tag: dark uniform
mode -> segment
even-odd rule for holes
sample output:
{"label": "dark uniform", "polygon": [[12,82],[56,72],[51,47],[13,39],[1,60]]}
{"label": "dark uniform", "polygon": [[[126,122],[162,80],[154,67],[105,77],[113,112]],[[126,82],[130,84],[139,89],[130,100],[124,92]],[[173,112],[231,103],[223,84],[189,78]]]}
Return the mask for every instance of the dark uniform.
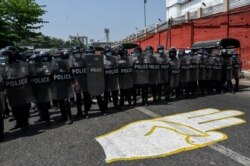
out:
{"label": "dark uniform", "polygon": [[169,72],[170,68],[169,59],[165,53],[164,52],[164,46],[160,45],[157,47],[157,51],[159,55],[157,56],[158,60],[158,62],[160,65],[160,80],[158,84],[157,83],[158,95],[160,101],[162,94],[162,89],[164,89],[164,93],[163,94],[165,98],[165,101],[168,101],[170,96],[170,79]]}
{"label": "dark uniform", "polygon": [[[92,96],[96,98],[97,99],[97,103],[99,107],[99,109],[105,117],[107,115],[107,111],[104,106],[104,102],[102,97],[101,94],[104,93],[105,88],[104,83],[105,85],[104,74],[104,64],[103,55],[97,55],[101,57],[96,58],[98,59],[97,64],[94,64],[95,58],[93,58],[95,53],[95,49],[93,46],[89,46],[86,51],[85,57],[84,57],[86,61],[87,81],[87,90],[88,91],[84,92],[84,102],[85,112],[86,118],[89,118],[89,114],[88,113],[90,110],[92,103]],[[97,73],[91,71],[92,65],[95,69],[97,67],[101,69],[100,73],[99,70]],[[98,61],[102,58],[102,62]],[[88,62],[88,58],[90,61],[92,62]],[[93,94],[89,91],[93,91]],[[94,91],[98,91],[98,94]],[[100,74],[101,71],[101,75],[98,74]],[[88,56],[93,56],[91,57]]]}
{"label": "dark uniform", "polygon": [[148,84],[152,94],[153,98],[153,103],[156,103],[157,101],[156,97],[157,95],[157,84],[160,83],[160,64],[158,63],[158,59],[154,53],[154,50],[152,46],[148,46],[145,51],[146,51],[147,59],[147,60],[149,64],[149,77]]}
{"label": "dark uniform", "polygon": [[[0,142],[4,141],[4,121],[3,116],[5,108],[5,103],[4,88],[3,76],[5,65],[6,64],[0,64]],[[1,58],[7,59],[6,58],[4,54],[5,53],[1,53]]]}
{"label": "dark uniform", "polygon": [[50,54],[45,52],[41,52],[41,53],[37,55],[31,56],[29,66],[29,78],[32,90],[33,98],[32,102],[35,103],[40,113],[40,119],[34,123],[37,123],[45,121],[47,126],[51,125],[50,120],[50,116],[49,112],[51,97],[51,81],[52,83],[51,76],[51,66],[50,61],[51,63],[51,58]]}
{"label": "dark uniform", "polygon": [[118,77],[119,71],[116,57],[112,55],[112,49],[109,47],[105,47],[104,50],[104,57],[105,75],[105,83],[104,102],[104,107],[106,111],[108,108],[108,103],[110,98],[112,97],[112,100],[115,108],[118,109],[119,109],[118,104],[118,100],[119,86]]}
{"label": "dark uniform", "polygon": [[121,45],[116,49],[118,49],[118,53],[119,57],[117,63],[118,63],[119,71],[119,78],[120,96],[120,106],[124,106],[125,98],[128,102],[128,105],[131,109],[132,105],[131,104],[132,90],[134,86],[133,67],[133,61],[132,57],[129,56],[127,50]]}
{"label": "dark uniform", "polygon": [[233,64],[232,62],[233,68],[233,76],[235,80],[235,84],[234,91],[237,92],[239,91],[239,82],[240,76],[242,65],[239,55],[236,53],[235,52],[232,56],[232,58]]}
{"label": "dark uniform", "polygon": [[179,94],[180,94],[179,90],[180,70],[180,62],[178,58],[176,57],[177,53],[177,50],[175,48],[171,48],[169,51],[170,63],[170,87],[173,93],[174,91],[176,99],[179,99]]}
{"label": "dark uniform", "polygon": [[216,92],[220,94],[221,93],[222,83],[221,85],[222,81],[222,64],[223,66],[222,58],[218,55],[216,54],[212,56],[212,72],[213,88],[217,89],[216,90]]}
{"label": "dark uniform", "polygon": [[138,104],[137,103],[137,93],[141,91],[142,103],[142,105],[148,105],[148,79],[149,75],[148,66],[149,68],[148,62],[146,56],[142,51],[141,47],[138,47],[133,50],[133,54],[134,72],[134,88],[133,93],[134,105]]}
{"label": "dark uniform", "polygon": [[86,68],[85,61],[83,57],[83,55],[80,49],[80,47],[74,47],[73,50],[71,57],[71,73],[73,77],[73,85],[76,98],[77,113],[76,118],[80,118],[83,116],[82,107],[82,90],[84,93],[87,89],[87,83]]}
{"label": "dark uniform", "polygon": [[15,127],[10,130],[13,130],[21,127],[21,131],[24,132],[28,129],[29,125],[28,118],[29,120],[29,112],[31,104],[32,95],[31,92],[31,88],[28,79],[28,64],[22,61],[22,60],[18,51],[15,47],[11,46],[5,49],[9,51],[8,56],[8,63],[6,66],[4,75],[5,83],[5,87],[10,106],[12,109],[12,113],[16,121],[16,123]]}
{"label": "dark uniform", "polygon": [[58,101],[62,117],[60,121],[58,122],[62,122],[66,121],[66,124],[71,125],[73,122],[71,111],[71,108],[69,100],[73,95],[72,82],[72,78],[70,68],[69,54],[59,53],[54,57],[52,61],[52,65],[51,65],[53,77],[52,88],[52,95],[53,99]]}
{"label": "dark uniform", "polygon": [[189,95],[190,89],[189,85],[190,79],[190,55],[185,53],[185,50],[180,50],[178,54],[178,55],[180,62],[180,92],[182,96],[185,90],[185,94],[187,98]]}
{"label": "dark uniform", "polygon": [[229,52],[225,49],[223,49],[221,53],[222,59],[223,57],[223,61],[222,78],[222,84],[226,83],[226,86],[225,91],[232,92],[232,82],[233,72],[232,59],[232,55],[227,53]]}
{"label": "dark uniform", "polygon": [[198,88],[199,72],[199,67],[200,63],[198,54],[196,53],[198,52],[192,53],[191,51],[190,66],[190,90],[193,96],[196,96],[197,94]]}

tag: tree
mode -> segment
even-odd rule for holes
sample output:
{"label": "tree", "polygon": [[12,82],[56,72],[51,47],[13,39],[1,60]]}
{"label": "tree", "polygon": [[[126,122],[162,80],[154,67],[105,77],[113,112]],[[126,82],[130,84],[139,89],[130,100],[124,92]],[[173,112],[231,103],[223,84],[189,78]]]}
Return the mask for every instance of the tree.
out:
{"label": "tree", "polygon": [[42,24],[46,23],[41,16],[46,12],[43,8],[46,6],[41,6],[36,3],[35,0],[0,0],[0,45],[5,45],[3,44],[14,42],[18,42],[24,39],[26,40],[37,36],[41,34],[37,32],[35,31],[39,29],[43,26]]}

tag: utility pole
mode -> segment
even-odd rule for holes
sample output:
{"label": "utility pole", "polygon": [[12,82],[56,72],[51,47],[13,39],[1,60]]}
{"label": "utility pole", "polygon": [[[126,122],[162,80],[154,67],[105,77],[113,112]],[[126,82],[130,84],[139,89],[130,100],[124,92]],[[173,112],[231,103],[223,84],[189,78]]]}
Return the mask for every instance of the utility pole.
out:
{"label": "utility pole", "polygon": [[146,6],[147,0],[144,0],[144,17],[145,29],[147,25],[146,20]]}

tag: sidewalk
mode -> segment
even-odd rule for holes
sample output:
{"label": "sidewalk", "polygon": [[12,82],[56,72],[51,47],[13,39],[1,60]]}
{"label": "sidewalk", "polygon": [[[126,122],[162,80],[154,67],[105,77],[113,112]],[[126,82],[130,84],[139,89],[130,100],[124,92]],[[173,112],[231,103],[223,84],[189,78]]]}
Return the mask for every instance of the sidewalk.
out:
{"label": "sidewalk", "polygon": [[250,70],[243,70],[245,79],[248,80],[250,80]]}

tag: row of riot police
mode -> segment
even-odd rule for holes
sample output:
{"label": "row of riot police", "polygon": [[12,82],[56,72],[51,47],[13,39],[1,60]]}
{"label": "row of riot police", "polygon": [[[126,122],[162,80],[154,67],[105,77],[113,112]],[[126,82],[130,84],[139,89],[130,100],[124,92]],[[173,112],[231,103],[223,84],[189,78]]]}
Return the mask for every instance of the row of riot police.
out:
{"label": "row of riot police", "polygon": [[[210,93],[215,88],[220,93],[222,83],[226,82],[231,87],[232,72],[236,79],[236,86],[235,91],[239,90],[237,84],[239,82],[240,62],[236,54],[232,57],[225,51],[219,56],[212,55],[203,50],[199,50],[190,54],[180,50],[177,56],[177,50],[174,48],[170,49],[168,57],[164,52],[164,46],[159,46],[155,55],[153,47],[149,46],[143,52],[140,47],[134,48],[131,57],[125,47],[121,45],[114,50],[109,47],[104,47],[103,54],[95,55],[95,48],[91,46],[83,53],[79,47],[74,48],[71,52],[59,52],[54,54],[52,58],[49,54],[44,52],[30,57],[29,62],[24,62],[15,47],[8,47],[1,53],[1,57],[5,57],[6,61],[6,65],[1,65],[0,72],[0,95],[1,109],[3,112],[6,103],[4,97],[8,100],[8,104],[16,121],[16,125],[13,129],[21,128],[23,132],[28,129],[29,124],[28,120],[29,116],[30,102],[35,103],[40,113],[40,118],[38,122],[45,121],[47,125],[50,125],[50,117],[49,110],[51,101],[56,101],[59,105],[61,113],[61,121],[71,124],[73,123],[71,112],[71,108],[69,99],[73,97],[75,92],[77,107],[77,117],[84,117],[89,118],[89,112],[93,103],[92,98],[96,98],[99,109],[103,115],[107,115],[108,105],[111,98],[113,102],[114,107],[118,109],[128,102],[128,106],[132,108],[132,102],[136,106],[138,94],[141,94],[142,104],[148,106],[148,94],[151,92],[154,104],[162,98],[162,92],[167,102],[170,98],[171,94],[175,94],[176,98],[185,93],[187,95],[192,94],[196,95],[199,87],[202,94],[206,90]],[[1,113],[0,120],[1,137],[3,131],[2,114]],[[84,116],[82,109],[82,93],[84,104]]]}

